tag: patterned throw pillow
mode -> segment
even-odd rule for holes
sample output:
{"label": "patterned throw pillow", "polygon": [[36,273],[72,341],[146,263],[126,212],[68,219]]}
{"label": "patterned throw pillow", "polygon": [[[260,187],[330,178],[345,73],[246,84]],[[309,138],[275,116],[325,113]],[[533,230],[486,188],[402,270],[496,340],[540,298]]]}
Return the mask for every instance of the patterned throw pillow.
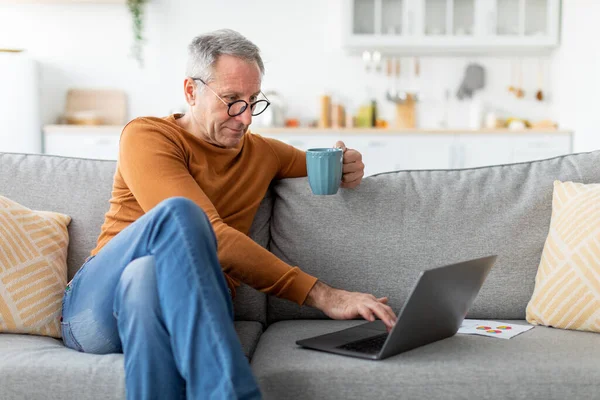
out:
{"label": "patterned throw pillow", "polygon": [[543,325],[566,329],[600,332],[600,184],[585,184],[555,181],[554,188],[550,228],[536,276],[534,292],[526,310],[526,318],[529,323],[536,325]]}
{"label": "patterned throw pillow", "polygon": [[69,240],[67,227],[71,220],[69,216],[55,212],[33,211],[0,195],[0,332],[11,333],[23,333],[61,338],[60,319],[63,294],[67,279],[67,249]]}

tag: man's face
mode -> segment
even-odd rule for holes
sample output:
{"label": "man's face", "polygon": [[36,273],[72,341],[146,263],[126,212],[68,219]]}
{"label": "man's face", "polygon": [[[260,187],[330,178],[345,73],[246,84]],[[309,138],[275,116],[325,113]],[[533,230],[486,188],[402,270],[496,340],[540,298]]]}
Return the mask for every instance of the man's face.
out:
{"label": "man's face", "polygon": [[251,110],[249,106],[242,114],[231,118],[228,113],[228,106],[216,96],[218,95],[228,104],[238,100],[243,100],[250,104],[256,101],[261,89],[261,74],[258,65],[254,62],[250,62],[228,55],[221,55],[214,66],[213,78],[207,83],[209,87],[203,87],[203,82],[197,81],[197,92],[198,101],[192,107],[192,113],[203,138],[209,142],[218,146],[228,148],[236,147],[248,128],[252,121]]}

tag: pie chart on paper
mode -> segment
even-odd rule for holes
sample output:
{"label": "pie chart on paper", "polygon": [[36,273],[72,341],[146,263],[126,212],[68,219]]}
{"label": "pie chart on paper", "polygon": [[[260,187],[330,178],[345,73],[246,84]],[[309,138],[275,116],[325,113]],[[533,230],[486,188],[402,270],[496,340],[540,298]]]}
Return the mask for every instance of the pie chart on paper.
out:
{"label": "pie chart on paper", "polygon": [[486,330],[486,332],[496,334],[501,334],[502,332],[502,330],[493,329],[490,329]]}

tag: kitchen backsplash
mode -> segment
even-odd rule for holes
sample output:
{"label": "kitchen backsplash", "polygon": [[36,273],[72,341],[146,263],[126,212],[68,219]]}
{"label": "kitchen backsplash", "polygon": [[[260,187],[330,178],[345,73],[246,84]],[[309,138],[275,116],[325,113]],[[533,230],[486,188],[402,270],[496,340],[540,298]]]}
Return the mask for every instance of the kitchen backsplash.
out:
{"label": "kitchen backsplash", "polygon": [[[266,69],[263,90],[276,90],[287,105],[287,116],[298,118],[304,124],[318,118],[320,111],[320,99],[324,92],[331,94],[333,102],[341,101],[352,114],[373,96],[377,101],[380,116],[389,120],[394,117],[393,105],[385,100],[385,92],[390,86],[383,67],[378,76],[366,71],[360,54],[350,56],[341,47],[341,25],[340,0],[322,1],[285,2],[265,0],[260,9],[250,3],[236,2],[237,11],[233,15],[227,2],[194,2],[189,0],[174,2],[149,2],[146,17],[145,67],[141,70],[129,55],[132,35],[129,16],[125,5],[73,4],[0,5],[0,44],[6,47],[24,48],[40,65],[41,116],[44,124],[53,123],[64,110],[66,92],[71,88],[104,88],[124,90],[128,98],[128,114],[130,118],[140,115],[163,115],[184,106],[181,84],[185,68],[186,46],[195,34],[227,26],[238,30],[261,47]],[[417,107],[417,127],[439,127],[448,115],[448,126],[465,126],[469,120],[471,107],[468,102],[457,100],[455,94],[463,79],[466,66],[472,63],[480,63],[486,70],[486,87],[476,93],[485,111],[487,105],[503,114],[538,120],[553,116],[551,71],[553,59],[550,55],[544,61],[544,85],[549,101],[539,103],[532,96],[537,87],[539,59],[533,56],[523,59],[523,85],[526,97],[518,100],[507,90],[511,83],[511,58],[491,57],[441,57],[420,59],[420,77],[417,83],[404,74],[409,70],[410,59],[404,59],[403,76],[400,89],[416,85],[422,98]],[[265,18],[265,9],[273,16],[294,16],[294,18]],[[450,100],[446,106],[445,94],[448,90]],[[45,33],[40,35],[31,26],[37,27]],[[176,25],[167,22],[178,20]]]}

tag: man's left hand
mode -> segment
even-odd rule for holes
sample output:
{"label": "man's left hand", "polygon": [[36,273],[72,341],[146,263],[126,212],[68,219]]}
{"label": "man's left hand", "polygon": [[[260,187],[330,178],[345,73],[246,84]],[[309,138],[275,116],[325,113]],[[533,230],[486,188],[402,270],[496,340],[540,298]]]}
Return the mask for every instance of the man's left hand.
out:
{"label": "man's left hand", "polygon": [[353,149],[348,149],[342,141],[338,141],[335,146],[337,148],[341,148],[343,151],[343,173],[341,187],[344,188],[356,188],[360,183],[364,175],[364,164],[362,161],[362,157],[361,153]]}

